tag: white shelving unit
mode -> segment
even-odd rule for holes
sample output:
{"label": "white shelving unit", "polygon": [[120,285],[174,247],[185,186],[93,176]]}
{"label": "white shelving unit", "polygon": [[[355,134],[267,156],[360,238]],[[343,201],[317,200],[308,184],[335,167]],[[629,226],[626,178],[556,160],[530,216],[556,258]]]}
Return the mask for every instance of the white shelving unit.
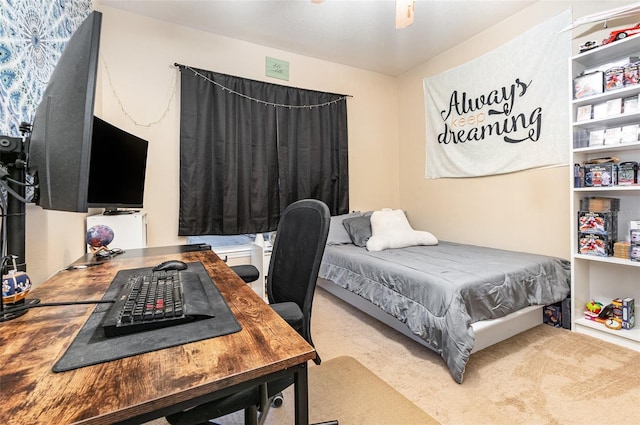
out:
{"label": "white shelving unit", "polygon": [[272,250],[271,242],[264,240],[262,234],[256,234],[256,241],[252,242],[251,249],[251,264],[255,266],[260,273],[260,275],[257,281],[251,283],[251,285],[254,290],[259,295],[266,301],[268,301],[268,297],[266,287],[268,273]]}
{"label": "white shelving unit", "polygon": [[[585,304],[593,299],[605,303],[617,298],[633,297],[637,304],[640,299],[640,263],[615,257],[602,257],[578,254],[578,228],[577,221],[581,198],[593,196],[620,198],[620,210],[618,214],[618,231],[617,240],[629,240],[629,220],[640,220],[640,185],[604,187],[575,187],[572,182],[571,205],[572,274],[572,329],[621,346],[640,351],[640,322],[631,330],[611,330],[601,323],[584,319]],[[583,130],[592,131],[640,123],[640,113],[629,113],[609,116],[604,118],[576,121],[579,106],[594,105],[614,99],[640,95],[640,84],[574,100],[571,93],[571,113],[572,119],[571,130],[572,143],[576,136],[577,131]],[[640,56],[640,36],[629,38],[579,54],[571,58],[571,81],[583,71],[631,56]],[[619,157],[621,161],[640,161],[640,142],[575,148],[575,144],[571,143],[571,157],[574,164],[581,164],[590,159],[613,156]],[[573,167],[570,167],[571,181],[574,182]]]}

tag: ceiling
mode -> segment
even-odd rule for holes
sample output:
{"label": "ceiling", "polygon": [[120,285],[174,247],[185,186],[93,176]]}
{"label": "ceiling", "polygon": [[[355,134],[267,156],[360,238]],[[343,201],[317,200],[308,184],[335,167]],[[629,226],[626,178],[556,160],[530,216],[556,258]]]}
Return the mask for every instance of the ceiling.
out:
{"label": "ceiling", "polygon": [[417,0],[415,4],[415,22],[405,29],[395,29],[395,0],[326,0],[318,4],[307,0],[100,0],[100,4],[157,19],[294,53],[394,76],[404,73],[537,2],[521,0]]}

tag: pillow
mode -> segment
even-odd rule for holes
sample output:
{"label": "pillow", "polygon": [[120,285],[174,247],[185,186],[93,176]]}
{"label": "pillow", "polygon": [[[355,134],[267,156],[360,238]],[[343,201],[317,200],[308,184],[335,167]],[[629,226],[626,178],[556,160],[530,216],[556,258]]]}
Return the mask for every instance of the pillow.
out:
{"label": "pillow", "polygon": [[344,219],[342,223],[350,237],[351,241],[357,246],[361,247],[365,247],[367,242],[372,234],[371,229],[370,214],[365,216],[353,217]]}
{"label": "pillow", "polygon": [[366,246],[369,251],[381,251],[390,248],[400,248],[419,245],[434,245],[438,244],[437,238],[429,232],[413,230],[409,223],[403,210],[397,210],[385,209],[380,211],[376,211],[372,214],[370,219],[371,223],[372,235],[367,242]]}
{"label": "pillow", "polygon": [[330,226],[326,244],[328,245],[332,245],[351,244],[352,242],[350,237],[342,223],[344,219],[348,218],[361,216],[360,211],[350,213],[331,217],[330,222]]}

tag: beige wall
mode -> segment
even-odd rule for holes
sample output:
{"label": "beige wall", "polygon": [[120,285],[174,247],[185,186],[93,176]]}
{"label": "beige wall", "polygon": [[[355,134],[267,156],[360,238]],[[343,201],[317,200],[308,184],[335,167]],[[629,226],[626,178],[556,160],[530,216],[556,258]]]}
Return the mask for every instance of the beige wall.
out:
{"label": "beige wall", "polygon": [[[406,209],[414,227],[431,231],[441,239],[569,257],[569,167],[527,171],[485,178],[425,180],[424,175],[425,153],[424,111],[422,79],[468,61],[495,48],[539,23],[573,6],[575,18],[633,2],[542,1],[398,78],[393,78],[358,69],[177,26],[104,7],[94,0],[94,7],[103,12],[100,70],[96,114],[126,130],[150,141],[145,207],[149,219],[148,240],[150,247],[184,243],[177,235],[178,208],[179,96],[178,72],[172,64],[179,63],[267,82],[352,95],[348,102],[351,208],[365,210],[387,207]],[[27,220],[27,259],[30,275],[36,284],[84,253],[84,214],[44,212],[39,207],[29,206]],[[263,76],[266,55],[290,62],[290,81],[284,82]],[[578,44],[589,39],[600,41],[608,32],[598,24],[574,31],[574,53]],[[618,19],[615,26],[626,22]],[[567,122],[567,150],[569,145]]]}
{"label": "beige wall", "polygon": [[[433,232],[439,239],[553,255],[570,258],[570,243],[569,190],[571,171],[567,166],[546,169],[532,170],[503,175],[478,178],[428,180],[424,178],[426,152],[423,86],[423,79],[467,62],[496,48],[538,24],[572,7],[574,19],[599,11],[611,9],[630,2],[599,2],[583,1],[575,2],[541,1],[490,29],[474,37],[398,78],[400,176],[400,206],[407,211],[414,227]],[[583,26],[573,32],[573,54],[577,54],[579,43],[592,39],[600,42],[610,30],[602,30],[602,24]],[[566,97],[568,102],[568,94],[553,92],[549,95]],[[567,149],[570,149],[569,126],[567,122]],[[612,21],[611,26],[620,26],[624,21]],[[562,73],[557,78],[569,78]]]}
{"label": "beige wall", "polygon": [[[350,207],[354,209],[399,207],[398,182],[397,79],[355,68],[319,60],[149,19],[103,6],[94,0],[95,9],[104,12],[101,37],[97,115],[150,142],[144,211],[148,212],[148,242],[150,246],[163,246],[184,243],[184,238],[177,237],[179,192],[179,72],[172,64],[178,63],[252,79],[304,88],[353,95],[348,101],[350,172]],[[84,251],[84,214],[46,212],[35,206],[29,206],[27,229],[27,263],[32,280],[37,283],[82,255]],[[290,80],[286,81],[265,77],[265,56],[288,61],[290,65]]]}

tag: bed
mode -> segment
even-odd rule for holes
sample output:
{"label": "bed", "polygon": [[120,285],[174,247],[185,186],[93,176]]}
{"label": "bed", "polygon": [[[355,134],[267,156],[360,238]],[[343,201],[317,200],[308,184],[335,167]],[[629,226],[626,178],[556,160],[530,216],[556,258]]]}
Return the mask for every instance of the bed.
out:
{"label": "bed", "polygon": [[[570,292],[570,262],[554,257],[437,240],[432,234],[412,230],[403,211],[394,210],[394,220],[381,220],[382,211],[367,215],[355,213],[332,217],[330,231],[319,274],[319,286],[440,354],[456,382],[462,383],[465,369],[471,353],[541,323],[543,306],[564,300]],[[390,240],[382,238],[386,231],[390,236]]]}

